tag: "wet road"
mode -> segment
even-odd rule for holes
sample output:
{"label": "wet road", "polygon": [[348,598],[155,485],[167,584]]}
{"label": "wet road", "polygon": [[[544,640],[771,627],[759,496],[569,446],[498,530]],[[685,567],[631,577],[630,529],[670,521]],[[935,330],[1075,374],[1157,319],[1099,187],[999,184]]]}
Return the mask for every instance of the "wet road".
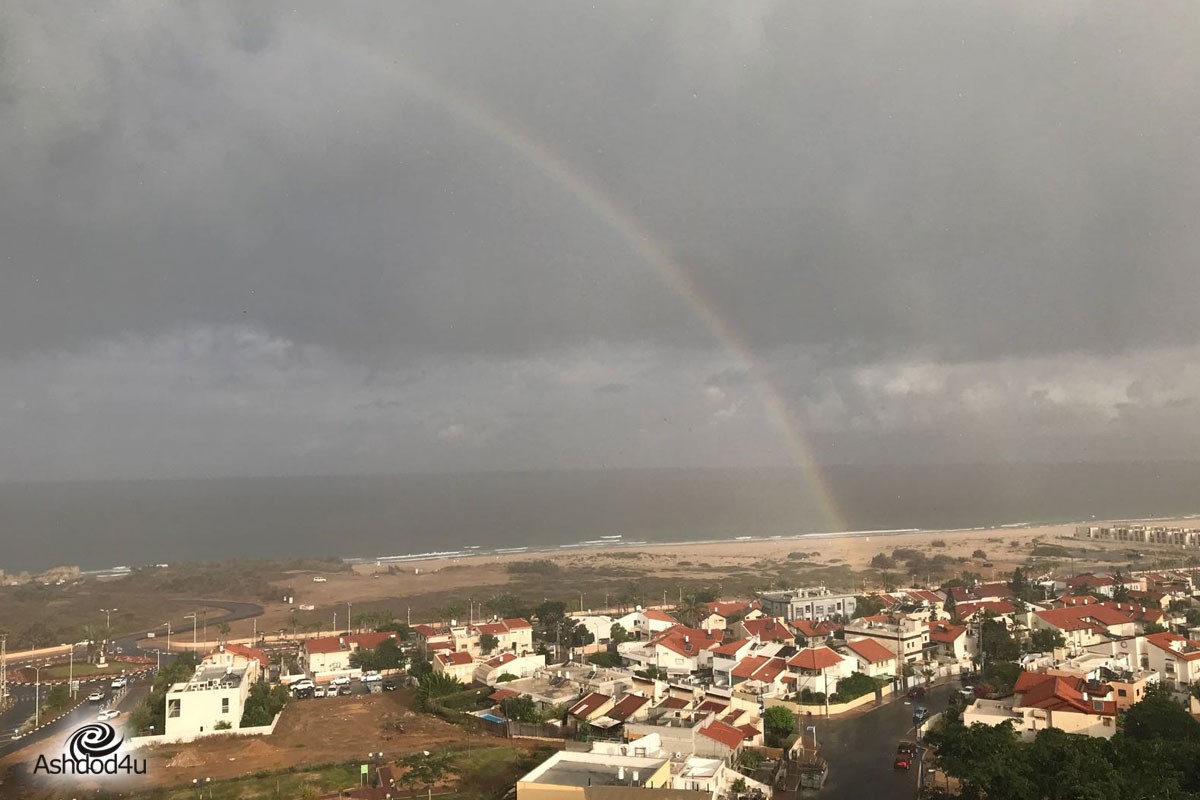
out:
{"label": "wet road", "polygon": [[[914,739],[916,735],[912,717],[913,705],[901,699],[888,701],[882,706],[867,713],[848,718],[825,720],[814,715],[818,741],[821,746],[821,755],[829,762],[829,776],[823,789],[812,795],[820,800],[911,800],[915,797],[918,765],[907,771],[893,769],[893,759],[900,739]],[[932,715],[945,710],[950,694],[958,688],[956,683],[931,688],[926,698],[917,703],[927,707]]]}

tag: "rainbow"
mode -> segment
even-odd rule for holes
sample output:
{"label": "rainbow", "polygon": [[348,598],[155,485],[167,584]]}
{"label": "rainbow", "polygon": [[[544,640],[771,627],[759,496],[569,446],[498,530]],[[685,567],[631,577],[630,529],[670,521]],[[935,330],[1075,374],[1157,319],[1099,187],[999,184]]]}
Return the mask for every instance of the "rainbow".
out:
{"label": "rainbow", "polygon": [[715,303],[705,297],[685,268],[671,257],[665,245],[599,186],[571,165],[561,154],[523,129],[519,124],[491,110],[481,100],[440,82],[390,54],[382,54],[342,37],[337,47],[338,54],[354,53],[399,81],[404,88],[509,149],[602,220],[679,295],[684,298],[721,345],[730,352],[746,372],[769,418],[783,437],[794,465],[800,469],[813,492],[831,531],[842,531],[847,527],[799,425],[747,342],[720,313]]}

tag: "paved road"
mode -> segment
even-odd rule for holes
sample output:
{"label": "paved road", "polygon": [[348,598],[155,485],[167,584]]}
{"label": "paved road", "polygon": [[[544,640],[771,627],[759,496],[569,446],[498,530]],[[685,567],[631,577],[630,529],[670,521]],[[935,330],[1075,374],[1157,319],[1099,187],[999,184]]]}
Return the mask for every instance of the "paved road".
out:
{"label": "paved road", "polygon": [[[918,766],[909,771],[893,769],[893,760],[899,740],[915,738],[911,704],[901,699],[887,701],[882,707],[854,717],[827,720],[814,716],[822,756],[828,761],[830,769],[825,787],[813,796],[823,800],[910,800],[915,797]],[[924,700],[917,701],[928,708],[932,715],[946,709],[950,694],[958,688],[957,682],[932,688]]]}
{"label": "paved road", "polygon": [[[125,714],[135,707],[148,692],[150,687],[151,675],[131,682],[129,689],[116,698],[109,689],[104,690],[107,696],[105,701],[101,703],[84,702],[63,718],[15,741],[10,739],[6,735],[0,739],[0,756],[32,745],[95,720],[100,710],[106,707],[113,707],[122,710],[122,715],[111,723],[121,729]],[[28,710],[22,721],[33,712],[33,692],[29,690]],[[43,687],[43,700],[46,692],[47,687]],[[11,726],[7,733],[11,734]]]}

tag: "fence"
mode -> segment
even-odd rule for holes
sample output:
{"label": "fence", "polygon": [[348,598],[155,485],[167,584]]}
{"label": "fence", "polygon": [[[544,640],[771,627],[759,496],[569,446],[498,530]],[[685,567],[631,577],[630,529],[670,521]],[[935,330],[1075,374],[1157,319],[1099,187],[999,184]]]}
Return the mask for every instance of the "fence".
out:
{"label": "fence", "polygon": [[795,714],[800,715],[811,713],[815,716],[827,716],[832,717],[847,713],[866,705],[880,701],[892,693],[892,686],[884,686],[879,692],[878,696],[873,691],[845,703],[824,705],[820,704],[807,705],[778,698],[764,698],[764,707],[785,706]]}
{"label": "fence", "polygon": [[566,730],[564,726],[558,726],[547,723],[541,723],[519,722],[510,720],[507,724],[507,730],[506,735],[510,738],[521,738],[550,739],[559,741],[572,738],[570,732]]}

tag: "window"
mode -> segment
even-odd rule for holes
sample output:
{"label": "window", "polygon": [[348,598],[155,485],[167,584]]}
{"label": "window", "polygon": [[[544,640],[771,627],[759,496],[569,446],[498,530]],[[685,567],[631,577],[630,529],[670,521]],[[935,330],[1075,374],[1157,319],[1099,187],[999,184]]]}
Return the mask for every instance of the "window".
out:
{"label": "window", "polygon": [[227,697],[221,699],[221,714],[228,714],[230,710],[230,701]]}
{"label": "window", "polygon": [[1121,697],[1126,697],[1128,692],[1124,689],[1119,689],[1118,692],[1118,696]]}
{"label": "window", "polygon": [[167,716],[171,718],[179,718],[181,711],[179,699],[171,699],[168,701]]}

